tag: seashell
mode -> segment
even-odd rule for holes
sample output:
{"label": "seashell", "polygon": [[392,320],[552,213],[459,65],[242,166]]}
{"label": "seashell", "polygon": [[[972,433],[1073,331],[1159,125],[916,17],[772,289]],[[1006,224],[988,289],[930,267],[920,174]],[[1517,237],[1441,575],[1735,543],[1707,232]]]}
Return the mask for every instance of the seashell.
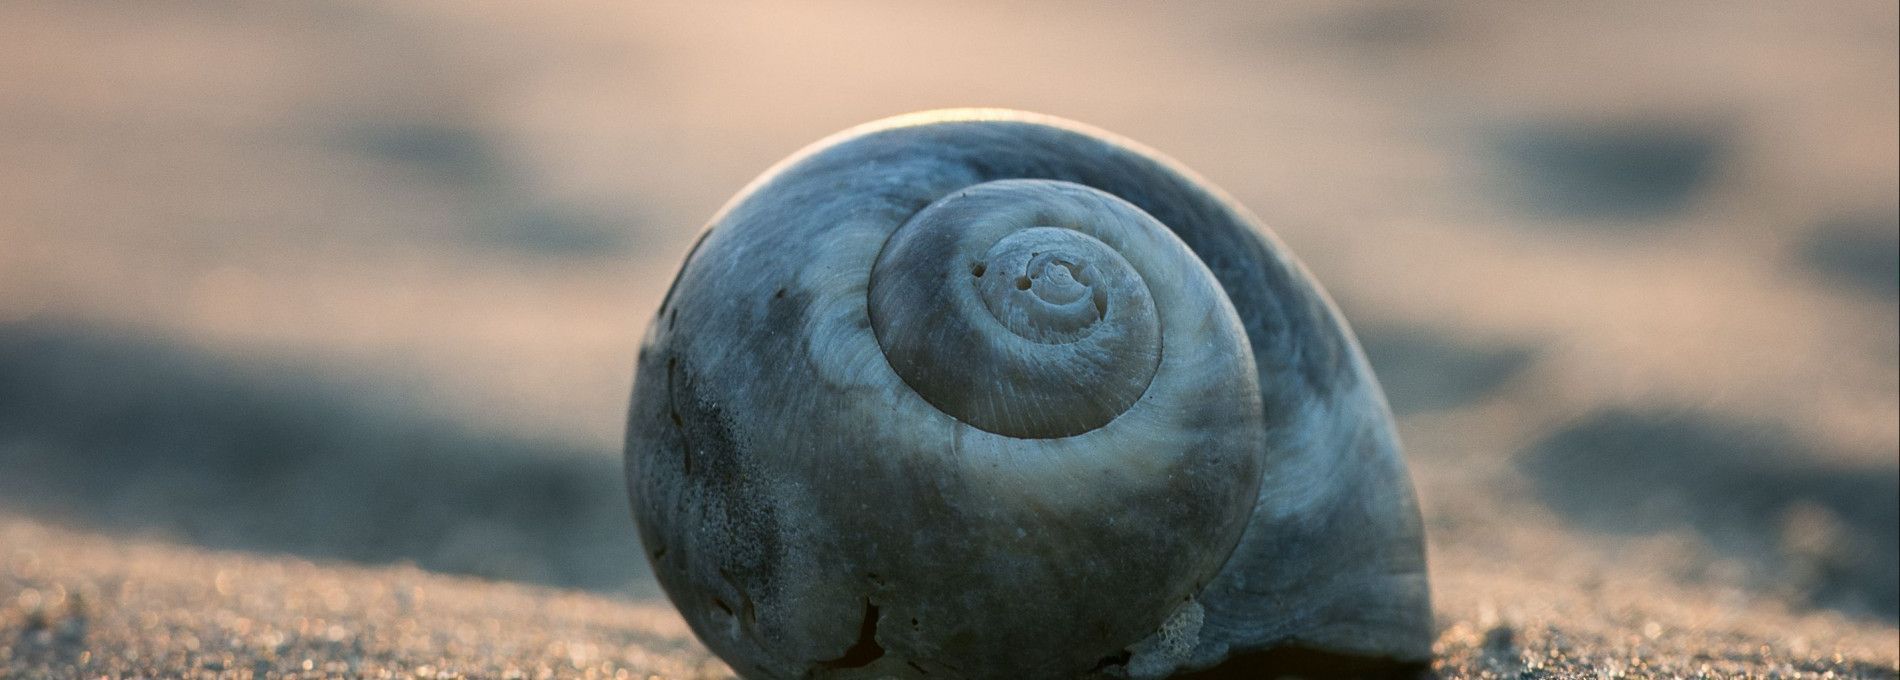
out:
{"label": "seashell", "polygon": [[1156,678],[1202,670],[1245,672],[1300,653],[1308,660],[1400,665],[1427,662],[1433,637],[1420,516],[1383,395],[1346,323],[1312,278],[1256,220],[1201,178],[1135,143],[1067,121],[1014,111],[956,110],[903,116],[855,128],[820,142],[767,171],[722,209],[687,257],[643,343],[632,398],[625,461],[634,514],[656,578],[700,639],[744,677]]}

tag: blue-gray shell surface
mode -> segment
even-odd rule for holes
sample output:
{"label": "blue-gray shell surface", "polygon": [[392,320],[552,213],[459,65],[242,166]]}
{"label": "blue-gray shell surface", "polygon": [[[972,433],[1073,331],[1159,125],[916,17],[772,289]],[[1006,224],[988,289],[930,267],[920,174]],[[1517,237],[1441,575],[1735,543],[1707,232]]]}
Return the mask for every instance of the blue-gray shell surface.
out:
{"label": "blue-gray shell surface", "polygon": [[703,643],[745,677],[1156,678],[1201,671],[1248,673],[1300,652],[1310,659],[1406,665],[1429,660],[1432,626],[1420,515],[1383,395],[1346,323],[1309,274],[1262,225],[1204,180],[1132,142],[1067,121],[1014,111],[962,110],[911,115],[856,128],[816,144],[768,171],[725,206],[690,253],[643,341],[632,398],[625,461],[635,520],[657,579]]}

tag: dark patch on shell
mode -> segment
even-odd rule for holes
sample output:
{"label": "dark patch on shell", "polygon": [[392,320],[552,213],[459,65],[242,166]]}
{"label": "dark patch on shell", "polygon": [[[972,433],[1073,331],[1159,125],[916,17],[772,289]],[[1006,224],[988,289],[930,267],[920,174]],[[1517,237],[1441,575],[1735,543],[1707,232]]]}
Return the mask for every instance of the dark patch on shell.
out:
{"label": "dark patch on shell", "polygon": [[881,618],[879,608],[867,599],[864,604],[864,613],[859,629],[856,642],[838,658],[817,663],[817,669],[832,670],[862,668],[883,657],[885,652],[876,639],[877,626]]}
{"label": "dark patch on shell", "polygon": [[782,550],[779,517],[767,482],[752,459],[753,452],[737,437],[726,407],[701,393],[700,381],[691,361],[669,360],[673,411],[681,416],[673,423],[680,431],[682,482],[696,488],[688,497],[702,501],[701,518],[704,524],[692,530],[718,532],[718,570],[745,603],[748,616],[756,616],[756,601],[772,601],[778,589],[777,578]]}

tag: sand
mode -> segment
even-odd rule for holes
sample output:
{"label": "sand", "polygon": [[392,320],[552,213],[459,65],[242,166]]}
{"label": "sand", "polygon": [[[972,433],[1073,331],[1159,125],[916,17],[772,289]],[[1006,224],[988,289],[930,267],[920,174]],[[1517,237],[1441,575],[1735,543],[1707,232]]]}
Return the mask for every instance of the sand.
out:
{"label": "sand", "polygon": [[[434,574],[409,566],[371,568],[277,556],[193,549],[137,538],[107,538],[14,519],[0,526],[0,590],[11,597],[0,604],[0,672],[6,677],[472,677],[729,678],[729,671],[696,643],[677,614],[662,601],[644,601]],[[1437,588],[1442,631],[1433,670],[1446,676],[1572,678],[1667,677],[1881,678],[1895,675],[1894,631],[1829,614],[1801,613],[1738,593],[1687,590],[1608,567],[1579,576],[1582,587],[1553,587],[1553,579],[1517,573],[1517,564],[1466,564],[1440,558]]]}

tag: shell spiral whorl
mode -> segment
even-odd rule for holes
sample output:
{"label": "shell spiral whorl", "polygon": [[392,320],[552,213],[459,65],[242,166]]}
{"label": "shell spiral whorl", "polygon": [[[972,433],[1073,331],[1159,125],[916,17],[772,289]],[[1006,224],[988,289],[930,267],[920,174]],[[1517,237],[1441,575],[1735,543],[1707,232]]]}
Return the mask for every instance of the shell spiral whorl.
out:
{"label": "shell spiral whorl", "polygon": [[887,243],[871,275],[869,316],[894,371],[931,404],[960,420],[993,433],[1022,438],[1066,437],[1095,429],[1124,412],[1148,389],[1162,357],[1161,331],[1152,294],[1140,267],[1122,255],[1124,247],[1146,266],[1157,266],[1141,254],[1155,252],[1168,231],[1139,209],[1102,192],[1062,181],[1007,180],[980,184],[929,205],[900,228]]}
{"label": "shell spiral whorl", "polygon": [[656,578],[697,636],[741,675],[752,678],[1159,678],[1234,663],[1286,646],[1413,664],[1428,658],[1433,635],[1420,522],[1388,410],[1352,335],[1312,278],[1244,210],[1177,165],[1115,136],[1064,121],[1017,112],[949,111],[883,121],[824,140],[768,172],[722,209],[689,255],[642,344],[629,413],[626,460],[633,514]]}

